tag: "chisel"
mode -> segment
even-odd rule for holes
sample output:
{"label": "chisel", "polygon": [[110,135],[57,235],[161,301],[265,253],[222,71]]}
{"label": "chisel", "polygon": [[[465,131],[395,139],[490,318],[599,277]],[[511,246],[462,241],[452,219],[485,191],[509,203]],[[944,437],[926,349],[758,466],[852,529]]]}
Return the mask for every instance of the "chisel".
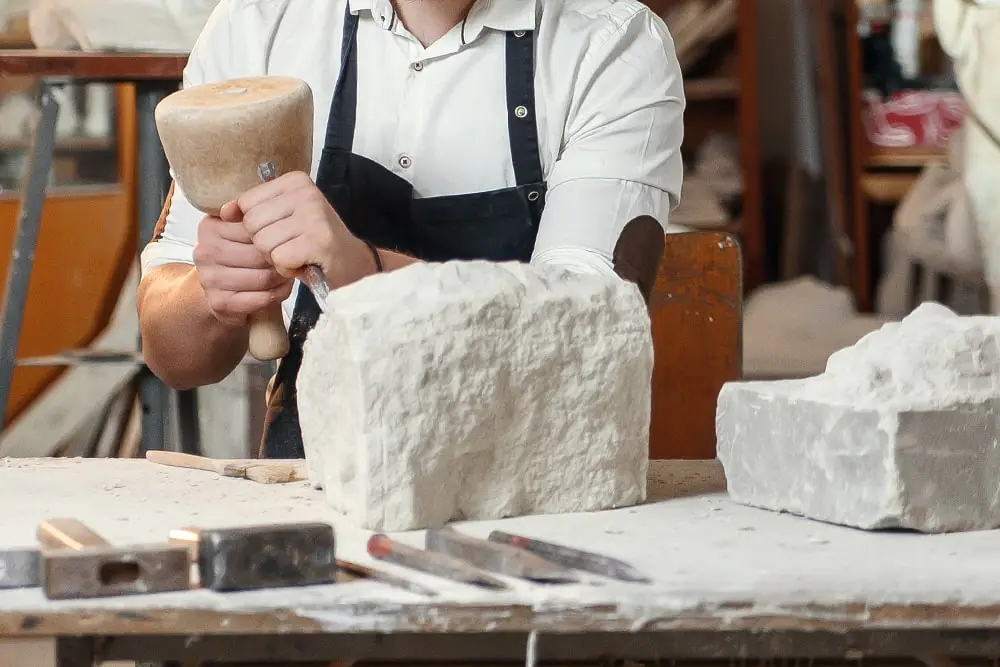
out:
{"label": "chisel", "polygon": [[450,528],[427,530],[425,546],[427,550],[452,556],[487,571],[540,583],[552,584],[577,582],[578,578],[573,572],[533,554],[515,547],[468,536]]}
{"label": "chisel", "polygon": [[40,585],[39,553],[37,549],[26,548],[0,551],[0,590],[20,588],[36,587]]}
{"label": "chisel", "polygon": [[338,559],[336,563],[339,570],[353,578],[372,580],[410,592],[429,597],[434,597],[438,594],[433,590],[389,573],[359,564]]}
{"label": "chisel", "polygon": [[627,582],[649,584],[653,582],[630,565],[621,561],[589,552],[543,541],[510,534],[500,531],[493,531],[489,537],[489,541],[500,544],[518,548],[565,567]]}
{"label": "chisel", "polygon": [[[303,284],[310,289],[320,310],[325,314],[327,310],[327,301],[329,297],[330,290],[323,270],[318,265],[306,265],[300,272],[298,277]],[[277,179],[277,171],[273,163],[268,162],[258,165],[258,174],[262,184]]]}
{"label": "chisel", "polygon": [[161,465],[213,472],[221,476],[245,479],[264,484],[282,484],[307,480],[307,472],[304,459],[277,460],[271,459],[216,459],[178,452],[151,450],[146,453],[146,461]]}
{"label": "chisel", "polygon": [[506,583],[489,575],[481,570],[458,559],[442,554],[418,549],[393,541],[387,535],[375,534],[368,540],[367,549],[370,556],[429,574],[461,583],[499,591],[510,588]]}

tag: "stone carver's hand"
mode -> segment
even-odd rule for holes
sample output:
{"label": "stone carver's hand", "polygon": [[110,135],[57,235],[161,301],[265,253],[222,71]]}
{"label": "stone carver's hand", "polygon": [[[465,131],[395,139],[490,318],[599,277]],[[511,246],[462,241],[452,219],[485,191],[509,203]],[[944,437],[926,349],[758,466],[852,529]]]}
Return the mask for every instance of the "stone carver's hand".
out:
{"label": "stone carver's hand", "polygon": [[317,265],[323,270],[331,287],[335,288],[355,281],[363,277],[372,259],[367,246],[347,229],[339,216],[307,174],[300,172],[292,172],[257,186],[223,209],[224,214],[238,208],[244,227],[258,250],[269,259],[277,272],[286,277],[294,277],[307,265]]}
{"label": "stone carver's hand", "polygon": [[241,220],[238,208],[229,207],[217,217],[207,217],[199,224],[196,244],[193,253],[198,279],[205,293],[210,308],[217,319],[233,326],[243,326],[247,321],[247,317],[274,303],[279,303],[291,295],[292,281],[277,272],[268,259],[253,243]]}

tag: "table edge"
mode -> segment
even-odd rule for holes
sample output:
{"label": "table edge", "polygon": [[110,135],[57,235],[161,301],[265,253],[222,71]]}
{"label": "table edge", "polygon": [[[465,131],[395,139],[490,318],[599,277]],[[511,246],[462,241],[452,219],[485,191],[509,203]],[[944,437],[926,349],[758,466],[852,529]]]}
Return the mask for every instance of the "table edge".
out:
{"label": "table edge", "polygon": [[51,637],[89,635],[191,635],[296,634],[355,635],[395,633],[423,634],[506,633],[623,633],[821,631],[842,632],[859,631],[1000,629],[1000,604],[977,606],[962,604],[868,606],[862,603],[834,606],[810,605],[763,611],[756,605],[732,604],[668,614],[649,609],[624,611],[613,605],[592,605],[571,609],[534,610],[526,605],[382,605],[370,603],[293,608],[249,609],[245,611],[165,608],[133,609],[71,609],[48,612],[39,610],[0,611],[0,638],[42,636]]}

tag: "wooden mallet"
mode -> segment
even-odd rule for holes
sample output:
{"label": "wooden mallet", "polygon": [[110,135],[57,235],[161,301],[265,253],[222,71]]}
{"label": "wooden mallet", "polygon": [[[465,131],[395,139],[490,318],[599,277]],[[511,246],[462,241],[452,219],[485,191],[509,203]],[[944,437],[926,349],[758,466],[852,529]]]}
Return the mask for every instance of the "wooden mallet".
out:
{"label": "wooden mallet", "polygon": [[[313,97],[309,86],[299,79],[281,76],[265,76],[235,79],[188,88],[169,95],[156,107],[155,116],[161,142],[177,183],[193,206],[205,214],[217,216],[225,204],[238,198],[261,182],[260,165],[272,165],[275,175],[296,171],[310,173],[312,160],[313,126]],[[249,352],[258,360],[267,361],[281,358],[288,352],[289,343],[279,302],[250,318]]]}

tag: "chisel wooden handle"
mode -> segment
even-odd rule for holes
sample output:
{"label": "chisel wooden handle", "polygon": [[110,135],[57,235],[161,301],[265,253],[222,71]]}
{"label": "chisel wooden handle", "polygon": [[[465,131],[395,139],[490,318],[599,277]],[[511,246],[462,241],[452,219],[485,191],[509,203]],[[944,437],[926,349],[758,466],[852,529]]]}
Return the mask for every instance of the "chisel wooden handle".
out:
{"label": "chisel wooden handle", "polygon": [[108,542],[81,522],[75,519],[66,519],[60,518],[41,522],[36,529],[36,538],[42,547],[48,549],[69,549],[78,551],[90,548],[100,548],[110,546]]}

